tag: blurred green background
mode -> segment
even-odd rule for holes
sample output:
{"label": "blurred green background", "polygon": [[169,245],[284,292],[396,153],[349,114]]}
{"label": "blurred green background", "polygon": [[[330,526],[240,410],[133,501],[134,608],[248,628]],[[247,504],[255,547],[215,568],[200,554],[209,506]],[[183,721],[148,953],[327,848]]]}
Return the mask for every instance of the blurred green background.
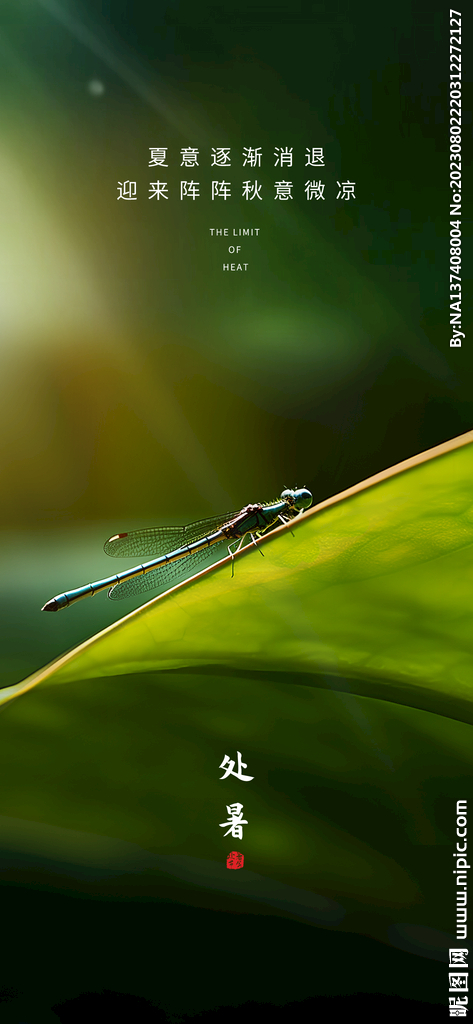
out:
{"label": "blurred green background", "polygon": [[[75,609],[67,621],[39,615],[39,607],[52,595],[117,570],[100,548],[109,534],[158,523],[186,522],[278,495],[283,485],[307,484],[318,501],[390,465],[471,428],[471,348],[449,349],[447,123],[444,5],[402,2],[381,18],[376,4],[207,4],[44,0],[5,0],[0,13],[2,144],[2,238],[5,285],[1,354],[1,524],[4,540],[2,619],[5,632],[2,684],[11,683],[110,621],[117,615],[102,596]],[[260,236],[245,240],[246,274],[223,274],[224,240],[210,237],[210,226],[260,226]],[[202,180],[201,197],[194,201],[177,198],[181,147],[199,147],[201,167],[184,175]],[[281,175],[295,182],[293,201],[274,201],[272,183],[282,177],[272,158],[275,146],[294,146],[294,165]],[[233,166],[226,174],[210,170],[210,147],[231,146]],[[240,199],[241,179],[257,177],[263,184],[263,202]],[[165,175],[174,194],[166,201],[148,200],[148,183]],[[263,148],[261,171],[241,167],[241,149],[249,145]],[[209,199],[212,175],[233,181],[232,199]],[[326,182],[325,201],[307,201],[303,188],[308,175]],[[169,170],[148,168],[149,146],[168,146]],[[304,169],[305,148],[323,147],[326,168]],[[137,202],[117,201],[117,183],[137,180]],[[356,200],[336,201],[337,181],[354,181]],[[26,615],[30,640],[20,643]]]}
{"label": "blurred green background", "polygon": [[[119,564],[104,556],[102,542],[112,533],[163,523],[182,523],[278,495],[284,485],[306,484],[317,502],[388,466],[472,428],[472,348],[450,349],[448,266],[447,8],[439,2],[399,3],[392,9],[340,0],[333,3],[150,3],[143,0],[4,0],[0,12],[0,99],[2,114],[2,263],[4,282],[0,360],[1,685],[13,683],[141,603],[112,604],[102,595],[57,616],[40,615],[40,606],[54,594],[116,571]],[[239,160],[224,177],[233,182],[232,199],[210,201],[208,154],[212,146],[230,146],[235,157],[247,146],[262,146],[263,203],[239,198],[243,173]],[[148,184],[158,176],[148,164],[150,146],[168,146],[170,194],[182,177],[177,156],[184,145],[201,150],[201,199],[148,201]],[[223,274],[224,244],[208,232],[210,226],[260,226],[260,235],[245,242],[246,274]],[[293,146],[299,162],[281,176],[294,181],[294,200],[273,201],[274,146]],[[326,201],[307,201],[302,187],[309,176],[302,159],[306,147],[323,146],[326,166],[309,174],[326,183]],[[136,179],[137,202],[117,202],[117,183]],[[336,180],[355,182],[356,200],[336,202]],[[463,265],[463,292],[472,279]],[[463,111],[465,137],[472,119]]]}

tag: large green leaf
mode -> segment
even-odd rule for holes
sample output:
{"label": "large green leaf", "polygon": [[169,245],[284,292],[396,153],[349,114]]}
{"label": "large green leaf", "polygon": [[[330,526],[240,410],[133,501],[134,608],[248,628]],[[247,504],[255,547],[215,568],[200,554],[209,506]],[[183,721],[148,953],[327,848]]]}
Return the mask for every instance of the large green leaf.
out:
{"label": "large green leaf", "polygon": [[[447,851],[450,859],[455,800],[465,797],[466,780],[471,778],[473,547],[473,431],[319,505],[288,530],[282,527],[261,542],[264,558],[251,546],[238,556],[233,580],[228,559],[144,606],[18,685],[0,691],[7,711],[2,720],[3,775],[11,771],[0,802],[7,868],[14,879],[54,878],[54,884],[95,887],[98,891],[169,893],[170,884],[189,902],[249,900],[259,912],[286,913],[316,924],[361,932],[425,955],[437,955],[452,940],[452,912],[450,893],[438,896],[438,877]],[[227,803],[242,801],[247,820],[243,841],[223,837]],[[220,763],[226,753],[234,759],[239,749],[254,780],[221,779]],[[245,869],[235,872],[225,869],[225,855],[232,847],[246,852]]]}
{"label": "large green leaf", "polygon": [[235,669],[294,671],[352,678],[354,691],[448,713],[470,721],[473,639],[470,621],[473,598],[473,431],[398,466],[314,508],[289,530],[283,526],[259,542],[264,558],[250,544],[237,559],[235,575],[232,579],[228,558],[134,612],[17,686],[2,691],[4,701],[36,684],[202,665],[217,665]]}

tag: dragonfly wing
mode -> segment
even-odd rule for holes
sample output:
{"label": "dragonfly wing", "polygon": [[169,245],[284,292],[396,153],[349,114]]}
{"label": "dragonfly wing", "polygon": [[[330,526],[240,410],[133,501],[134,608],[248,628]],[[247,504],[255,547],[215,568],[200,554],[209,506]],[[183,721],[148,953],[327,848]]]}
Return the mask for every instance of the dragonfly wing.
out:
{"label": "dragonfly wing", "polygon": [[239,512],[230,512],[202,520],[186,526],[150,528],[116,535],[107,540],[104,546],[104,550],[108,555],[124,557],[158,557],[163,554],[167,554],[214,532],[231,519],[236,516]]}
{"label": "dragonfly wing", "polygon": [[239,515],[241,510],[229,512],[217,516],[211,517],[195,522],[185,527],[185,544],[188,544],[201,538],[209,535],[217,531],[225,524]]}
{"label": "dragonfly wing", "polygon": [[192,575],[199,565],[208,558],[210,549],[206,548],[167,565],[160,566],[146,574],[127,580],[111,588],[108,595],[113,600],[119,600],[127,598],[152,590],[174,586],[183,579]]}
{"label": "dragonfly wing", "polygon": [[155,557],[168,553],[184,545],[185,541],[185,527],[162,527],[139,530],[113,536],[107,540],[104,546],[104,550],[108,555],[126,557],[140,557],[144,556]]}

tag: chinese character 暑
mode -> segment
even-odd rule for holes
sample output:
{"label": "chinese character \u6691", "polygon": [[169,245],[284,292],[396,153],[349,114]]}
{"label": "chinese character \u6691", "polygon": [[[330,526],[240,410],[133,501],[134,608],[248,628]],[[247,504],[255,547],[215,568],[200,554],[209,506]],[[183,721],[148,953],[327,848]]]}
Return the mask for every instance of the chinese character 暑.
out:
{"label": "chinese character \u6691", "polygon": [[228,755],[225,756],[219,768],[226,768],[225,774],[219,778],[221,779],[225,779],[231,774],[243,781],[250,781],[255,777],[242,775],[242,768],[246,768],[247,764],[242,762],[242,754],[237,750],[238,765],[237,772],[234,771],[235,761],[230,759]]}
{"label": "chinese character \u6691", "polygon": [[276,194],[274,198],[275,200],[278,199],[285,201],[293,198],[292,191],[293,183],[286,181],[281,181],[279,182],[275,182]]}
{"label": "chinese character \u6691", "polygon": [[243,151],[244,161],[243,166],[248,164],[252,167],[258,166],[261,167],[261,163],[262,151],[260,147],[256,148],[248,147],[244,147]]}
{"label": "chinese character \u6691", "polygon": [[195,200],[195,198],[200,196],[199,187],[199,182],[190,181],[190,182],[181,180],[180,185],[180,196],[181,200],[185,197],[189,197]]}
{"label": "chinese character \u6691", "polygon": [[282,165],[292,166],[292,161],[293,147],[290,148],[276,147],[274,151],[274,155],[276,159],[274,166],[284,166]]}
{"label": "chinese character \u6691", "polygon": [[225,200],[231,196],[230,186],[231,188],[230,182],[218,181],[212,181],[212,201],[216,198],[222,198]]}
{"label": "chinese character \u6691", "polygon": [[323,148],[306,148],[306,162],[305,166],[325,166],[323,160]]}
{"label": "chinese character \u6691", "polygon": [[167,190],[167,182],[159,182],[150,183],[150,192],[149,199],[156,197],[157,199],[164,198],[168,199]]}
{"label": "chinese character \u6691", "polygon": [[165,167],[169,166],[165,163],[167,156],[167,148],[155,148],[149,147],[150,151],[150,157],[149,166],[161,166]]}
{"label": "chinese character \u6691", "polygon": [[137,183],[132,181],[126,181],[122,182],[119,182],[117,187],[118,187],[120,193],[116,200],[122,199],[127,200],[137,200],[136,191]]}
{"label": "chinese character \u6691", "polygon": [[355,183],[345,182],[341,184],[337,180],[337,184],[339,188],[339,191],[336,197],[338,199],[343,199],[348,200],[351,198],[356,198],[354,192]]}
{"label": "chinese character \u6691", "polygon": [[230,827],[224,835],[224,839],[230,832],[233,838],[237,838],[241,840],[243,837],[243,832],[242,825],[249,822],[242,817],[243,805],[239,803],[235,803],[227,806],[227,812],[229,816],[226,822],[220,824],[219,827],[226,827],[226,825],[230,825]]}
{"label": "chinese character \u6691", "polygon": [[199,166],[197,159],[199,152],[198,148],[182,148],[181,151],[182,161],[180,166],[191,167],[195,166]]}
{"label": "chinese character \u6691", "polygon": [[449,979],[449,991],[452,992],[459,990],[466,992],[468,991],[468,976],[467,972],[460,972],[458,973],[449,973],[448,977]]}
{"label": "chinese character \u6691", "polygon": [[211,166],[231,166],[230,159],[230,148],[212,148],[211,152],[212,154],[212,162]]}
{"label": "chinese character \u6691", "polygon": [[[262,188],[262,184],[258,184],[257,179],[253,184],[249,181],[243,182],[243,186],[242,197],[248,200],[253,200],[255,197],[262,201],[262,198],[260,194],[260,189]],[[252,192],[254,194],[249,194]]]}
{"label": "chinese character \u6691", "polygon": [[238,869],[243,868],[244,864],[244,857],[243,853],[237,851],[233,851],[227,855],[226,863],[227,869]]}
{"label": "chinese character \u6691", "polygon": [[468,949],[464,948],[450,948],[449,951],[449,966],[456,967],[468,967]]}
{"label": "chinese character \u6691", "polygon": [[307,200],[312,200],[315,196],[316,200],[320,199],[325,200],[323,193],[326,184],[322,184],[319,180],[318,182],[314,181],[307,181],[304,187],[306,192]]}

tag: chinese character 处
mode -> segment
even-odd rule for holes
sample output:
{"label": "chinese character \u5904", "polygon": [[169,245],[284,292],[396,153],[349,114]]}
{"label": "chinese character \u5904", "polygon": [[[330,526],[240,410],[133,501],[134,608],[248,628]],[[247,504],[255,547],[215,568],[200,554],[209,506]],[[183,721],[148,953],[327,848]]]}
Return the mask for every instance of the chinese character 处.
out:
{"label": "chinese character \u5904", "polygon": [[247,764],[242,762],[242,757],[241,752],[237,751],[238,764],[237,771],[234,771],[235,761],[230,759],[228,755],[225,755],[224,759],[219,767],[226,769],[223,776],[219,779],[226,779],[230,774],[238,778],[242,781],[250,781],[255,777],[242,774],[242,768],[247,768]]}

